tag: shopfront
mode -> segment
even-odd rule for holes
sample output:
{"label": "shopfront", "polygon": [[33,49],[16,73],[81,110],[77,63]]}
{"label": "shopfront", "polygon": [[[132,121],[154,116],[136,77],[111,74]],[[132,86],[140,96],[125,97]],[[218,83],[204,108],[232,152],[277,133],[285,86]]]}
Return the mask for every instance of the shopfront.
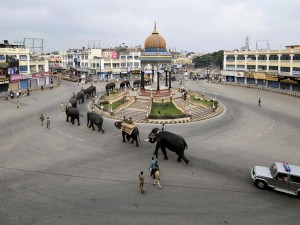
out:
{"label": "shopfront", "polygon": [[38,87],[45,86],[49,86],[51,81],[52,75],[52,73],[48,72],[44,72],[46,73],[36,73],[32,74],[32,77],[30,83],[31,87]]}
{"label": "shopfront", "polygon": [[0,80],[0,93],[3,92],[4,92],[8,91],[9,87],[9,79],[5,77],[1,77]]}

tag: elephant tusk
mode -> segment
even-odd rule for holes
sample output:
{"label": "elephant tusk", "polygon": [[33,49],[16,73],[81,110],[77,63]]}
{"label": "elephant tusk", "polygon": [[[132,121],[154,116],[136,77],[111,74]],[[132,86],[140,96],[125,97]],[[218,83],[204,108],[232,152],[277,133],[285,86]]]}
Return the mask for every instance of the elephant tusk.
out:
{"label": "elephant tusk", "polygon": [[145,139],[145,141],[149,141],[151,139]]}

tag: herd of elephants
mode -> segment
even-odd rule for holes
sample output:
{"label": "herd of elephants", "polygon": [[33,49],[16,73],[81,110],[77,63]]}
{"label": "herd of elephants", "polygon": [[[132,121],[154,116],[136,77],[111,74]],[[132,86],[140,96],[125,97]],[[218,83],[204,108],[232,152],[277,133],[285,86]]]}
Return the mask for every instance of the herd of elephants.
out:
{"label": "herd of elephants", "polygon": [[[184,138],[181,136],[172,132],[164,131],[158,128],[154,128],[148,135],[148,140],[151,144],[157,142],[154,153],[157,157],[159,148],[160,148],[166,161],[168,158],[166,151],[166,149],[176,153],[178,157],[177,161],[181,162],[182,159],[187,165],[190,161],[185,157],[184,152],[187,148],[187,144]],[[82,89],[78,92],[76,96],[72,96],[69,101],[69,105],[66,108],[66,122],[69,122],[70,117],[70,122],[74,125],[75,119],[80,127],[80,115],[79,110],[77,107],[77,103],[79,104],[84,103],[85,99],[96,96],[96,87],[92,85],[86,89]],[[95,112],[87,112],[87,126],[93,130],[95,130],[95,126],[97,126],[99,131],[104,132],[102,126],[104,121],[103,116]],[[125,138],[132,143],[136,142],[136,146],[139,147],[140,138],[139,137],[139,130],[136,125],[130,133],[128,133],[124,130],[122,130],[122,134],[123,142],[126,142]],[[120,91],[126,87],[131,88],[130,81],[126,80],[120,83]],[[106,86],[106,92],[107,94],[115,88],[115,83],[110,82]],[[121,129],[124,121],[118,121],[114,123],[116,128]],[[139,87],[140,83],[140,80],[136,80],[132,82],[134,87]]]}

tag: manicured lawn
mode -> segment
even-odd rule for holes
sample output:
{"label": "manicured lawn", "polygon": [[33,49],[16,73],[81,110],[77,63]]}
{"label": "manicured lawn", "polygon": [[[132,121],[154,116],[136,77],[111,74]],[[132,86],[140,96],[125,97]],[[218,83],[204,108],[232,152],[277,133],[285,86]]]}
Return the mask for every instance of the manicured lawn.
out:
{"label": "manicured lawn", "polygon": [[[124,100],[123,98],[117,101],[112,103],[112,110],[114,110],[121,105],[124,104]],[[104,110],[107,109],[105,110],[110,110],[110,106],[109,102],[105,101],[102,103]]]}
{"label": "manicured lawn", "polygon": [[[201,97],[197,95],[193,94],[192,95],[191,93],[190,98],[192,101],[201,103],[206,105],[210,107],[214,106],[213,105],[213,103],[212,99],[204,99]],[[219,103],[217,101],[214,102],[215,106]]]}
{"label": "manicured lawn", "polygon": [[153,117],[160,116],[175,116],[177,115],[181,116],[185,115],[185,114],[176,108],[172,103],[168,102],[165,103],[154,103],[153,102],[151,111],[150,116],[155,116]]}

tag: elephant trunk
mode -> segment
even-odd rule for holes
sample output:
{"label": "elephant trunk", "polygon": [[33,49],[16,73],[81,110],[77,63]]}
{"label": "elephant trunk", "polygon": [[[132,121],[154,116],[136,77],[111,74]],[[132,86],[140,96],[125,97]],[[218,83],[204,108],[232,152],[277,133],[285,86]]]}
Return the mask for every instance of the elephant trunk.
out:
{"label": "elephant trunk", "polygon": [[114,124],[116,128],[121,129],[121,122],[115,122]]}

